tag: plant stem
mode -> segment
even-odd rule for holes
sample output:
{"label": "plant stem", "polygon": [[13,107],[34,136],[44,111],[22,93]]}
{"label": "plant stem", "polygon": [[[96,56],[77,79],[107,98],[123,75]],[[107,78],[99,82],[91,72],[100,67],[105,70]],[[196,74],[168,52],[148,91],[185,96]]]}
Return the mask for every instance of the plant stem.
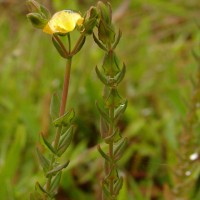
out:
{"label": "plant stem", "polygon": [[[67,60],[65,72],[63,88],[62,93],[62,97],[60,107],[59,116],[60,118],[63,114],[64,115],[67,102],[68,94],[69,84],[71,68],[72,61],[72,57],[71,57],[68,59]],[[58,127],[56,131],[55,139],[54,140],[54,147],[56,150],[60,139],[62,127]],[[48,191],[50,187],[52,178],[52,176],[50,176],[47,181],[46,186],[46,190]],[[53,153],[50,166],[51,169],[53,166],[53,164],[55,160],[55,156]]]}
{"label": "plant stem", "polygon": [[71,40],[70,33],[67,34],[68,40],[68,50],[70,54],[71,52]]}
{"label": "plant stem", "polygon": [[[111,121],[109,125],[109,136],[113,135],[114,129],[114,107],[111,107],[109,110],[109,116]],[[109,144],[109,155],[112,161],[113,161],[111,164],[110,162],[109,169],[109,173],[113,168],[114,162],[113,159],[114,161],[113,156],[113,142],[112,140]],[[110,194],[113,195],[113,191],[114,181],[113,177],[114,178],[112,174],[111,175],[109,185]]]}
{"label": "plant stem", "polygon": [[[59,116],[60,118],[63,114],[64,115],[67,102],[68,94],[69,84],[71,68],[72,58],[69,58],[67,61],[65,74],[64,78],[64,82],[63,87],[61,103],[60,108]],[[56,150],[60,137],[61,128],[58,128],[56,134],[54,142],[54,147]]]}
{"label": "plant stem", "polygon": [[59,37],[55,34],[53,36],[57,41],[67,56],[69,54],[62,42]]}

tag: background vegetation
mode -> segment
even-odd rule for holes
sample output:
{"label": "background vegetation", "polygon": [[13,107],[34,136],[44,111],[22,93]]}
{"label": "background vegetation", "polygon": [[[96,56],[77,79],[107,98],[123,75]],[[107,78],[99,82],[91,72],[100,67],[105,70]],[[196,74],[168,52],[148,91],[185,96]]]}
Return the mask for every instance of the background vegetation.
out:
{"label": "background vegetation", "polygon": [[[178,183],[175,175],[180,169],[178,164],[180,149],[179,141],[185,122],[194,88],[191,83],[191,79],[195,79],[197,71],[197,65],[191,53],[194,48],[198,51],[200,36],[199,30],[195,23],[200,20],[200,4],[198,0],[140,0],[124,1],[115,0],[111,1],[113,7],[115,24],[122,30],[123,35],[117,52],[122,61],[126,62],[127,70],[126,77],[120,87],[120,92],[129,102],[125,115],[119,124],[124,136],[129,137],[129,146],[119,164],[120,171],[124,176],[125,182],[119,200],[170,200],[176,198],[171,196]],[[51,43],[51,38],[40,31],[36,30],[27,22],[25,1],[9,0],[0,0],[0,7],[0,144],[0,199],[11,200],[19,200],[28,199],[29,193],[34,190],[34,185],[37,180],[43,181],[43,175],[38,163],[35,148],[38,144],[40,131],[44,132],[48,138],[53,134],[49,116],[49,104],[52,93],[61,89],[65,64],[56,51]],[[85,199],[89,200],[99,199],[103,160],[97,151],[96,144],[100,142],[99,129],[99,117],[95,104],[96,99],[101,101],[102,85],[96,76],[94,67],[102,62],[102,53],[92,41],[89,37],[82,51],[75,59],[73,65],[70,89],[69,107],[74,107],[76,112],[76,131],[74,141],[66,155],[71,161],[69,166],[64,172],[57,200],[67,199],[72,200]],[[84,0],[77,0],[69,1],[56,0],[54,1],[42,1],[53,12],[58,10],[69,9],[79,10],[83,13],[98,1]],[[199,174],[198,160],[187,163],[187,159],[179,165],[187,165],[181,180],[192,186]],[[197,125],[194,132],[187,132],[191,137],[185,150],[191,154],[198,151],[198,135],[200,130]],[[191,172],[190,177],[186,172]]]}

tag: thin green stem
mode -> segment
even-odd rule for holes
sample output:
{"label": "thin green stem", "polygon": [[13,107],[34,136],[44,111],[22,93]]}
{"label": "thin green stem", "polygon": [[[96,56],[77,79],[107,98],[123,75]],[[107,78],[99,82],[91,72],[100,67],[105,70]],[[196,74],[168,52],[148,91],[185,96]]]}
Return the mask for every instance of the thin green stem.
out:
{"label": "thin green stem", "polygon": [[61,103],[60,108],[59,116],[62,116],[64,114],[66,105],[67,103],[68,93],[69,83],[71,70],[72,58],[69,58],[67,61],[66,65],[66,69],[64,79],[64,81],[62,95]]}
{"label": "thin green stem", "polygon": [[[109,136],[113,135],[114,131],[114,107],[111,107],[109,110],[109,115],[111,122],[110,120],[109,129]],[[109,155],[111,159],[113,162],[112,161],[109,165],[109,171],[110,173],[113,169],[114,165],[113,161],[114,162],[113,146],[114,145],[112,140],[109,144]],[[112,174],[111,174],[109,182],[109,187],[110,193],[113,197],[114,187],[114,178]]]}
{"label": "thin green stem", "polygon": [[68,50],[70,54],[71,52],[71,40],[70,33],[67,34],[68,40]]}
{"label": "thin green stem", "polygon": [[57,41],[67,56],[69,54],[62,42],[59,37],[55,34],[53,36]]}
{"label": "thin green stem", "polygon": [[[67,102],[68,94],[69,85],[70,75],[72,60],[72,58],[69,58],[67,61],[65,73],[64,80],[62,95],[62,97],[60,107],[59,116],[62,117],[60,116],[64,115]],[[58,127],[56,131],[56,133],[54,141],[54,148],[57,149],[61,134],[62,128]],[[50,187],[52,178],[52,176],[50,176],[47,181],[46,186],[46,190],[48,191]],[[50,166],[50,170],[53,166],[54,161],[55,163],[55,156],[53,153]]]}

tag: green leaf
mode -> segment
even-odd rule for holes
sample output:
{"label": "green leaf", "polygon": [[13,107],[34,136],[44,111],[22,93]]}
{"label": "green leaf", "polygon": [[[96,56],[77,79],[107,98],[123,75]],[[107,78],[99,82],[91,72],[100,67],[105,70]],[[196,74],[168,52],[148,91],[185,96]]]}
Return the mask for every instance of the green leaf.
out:
{"label": "green leaf", "polygon": [[71,55],[75,55],[76,54],[80,51],[83,46],[85,42],[86,38],[84,35],[81,35],[73,50],[71,53]]}
{"label": "green leaf", "polygon": [[123,185],[123,178],[121,177],[115,182],[114,187],[114,191],[115,195],[118,195],[120,190],[121,190],[121,189]]}
{"label": "green leaf", "polygon": [[114,50],[118,44],[121,38],[122,34],[121,30],[119,30],[117,38],[114,44],[112,49]]}
{"label": "green leaf", "polygon": [[114,78],[120,71],[118,64],[118,60],[116,55],[114,51],[110,50],[109,52],[105,54],[103,62],[103,66],[102,66],[106,75],[107,76],[111,76],[109,77]]}
{"label": "green leaf", "polygon": [[110,120],[108,114],[106,114],[106,113],[103,109],[99,107],[98,103],[96,101],[96,105],[99,112],[102,117],[108,122],[110,122]]}
{"label": "green leaf", "polygon": [[128,101],[126,100],[124,104],[119,105],[115,110],[114,115],[114,119],[116,122],[119,118],[125,111],[127,107]]}
{"label": "green leaf", "polygon": [[57,189],[58,189],[61,177],[62,172],[59,172],[53,179],[51,183],[50,190],[49,188],[50,193],[55,195],[57,193]]}
{"label": "green leaf", "polygon": [[102,188],[105,195],[109,198],[111,198],[111,195],[106,184],[106,183],[103,182]]}
{"label": "green leaf", "polygon": [[106,102],[105,102],[107,107],[109,108],[113,107],[111,108],[115,107],[114,108],[118,107],[121,103],[122,101],[122,99],[119,95],[117,89],[113,88],[112,89],[111,87],[110,92],[107,99],[106,98]]}
{"label": "green leaf", "polygon": [[59,111],[60,99],[58,95],[59,94],[54,93],[52,96],[50,106],[50,115],[52,119],[53,120],[54,120],[59,117]]}
{"label": "green leaf", "polygon": [[102,138],[106,138],[108,134],[109,129],[108,124],[105,119],[101,116],[100,117],[100,133]]}
{"label": "green leaf", "polygon": [[115,40],[115,33],[112,25],[107,24],[104,20],[100,20],[98,28],[98,36],[101,41],[105,44],[109,44],[114,42]]}
{"label": "green leaf", "polygon": [[123,79],[125,75],[126,71],[126,67],[124,63],[123,62],[123,66],[121,71],[116,75],[114,79],[115,79],[117,84],[119,84]]}
{"label": "green leaf", "polygon": [[65,127],[71,124],[71,122],[73,119],[75,115],[75,113],[73,109],[70,110],[70,111],[66,113],[62,116],[54,120],[53,123],[55,127],[60,127],[65,126]]}
{"label": "green leaf", "polygon": [[45,194],[47,194],[49,196],[51,195],[38,183],[40,182],[36,182],[35,186],[35,190],[38,191],[38,190]]}
{"label": "green leaf", "polygon": [[116,139],[119,134],[119,129],[117,128],[113,133],[113,134],[108,136],[104,138],[105,142],[108,144],[114,140],[115,137]]}
{"label": "green leaf", "polygon": [[61,156],[66,150],[69,146],[72,140],[73,136],[73,126],[71,126],[62,136],[59,143],[57,151],[58,156]]}
{"label": "green leaf", "polygon": [[47,178],[51,176],[54,176],[55,175],[60,171],[68,166],[69,162],[68,160],[65,164],[61,165],[58,166],[51,170],[46,174]]}
{"label": "green leaf", "polygon": [[45,173],[48,171],[50,165],[50,161],[44,157],[38,148],[35,150],[37,150],[37,154],[41,165]]}
{"label": "green leaf", "polygon": [[93,32],[93,38],[96,44],[103,50],[107,52],[108,51],[106,47],[101,43],[95,35]]}
{"label": "green leaf", "polygon": [[85,34],[89,35],[93,33],[93,30],[97,23],[97,19],[96,16],[92,18],[90,18],[84,22],[84,29],[83,34]]}
{"label": "green leaf", "polygon": [[98,145],[97,148],[99,152],[102,156],[104,159],[105,157],[105,160],[109,161],[107,162],[112,162],[111,158],[101,149],[100,145]]}
{"label": "green leaf", "polygon": [[104,20],[106,22],[104,23],[111,24],[112,18],[112,11],[111,7],[109,3],[106,3],[99,1],[97,5],[98,10],[99,8],[100,14],[100,19]]}
{"label": "green leaf", "polygon": [[42,135],[42,138],[46,147],[53,153],[56,155],[57,155],[57,153],[53,146],[47,141],[43,135],[44,134],[40,134]]}
{"label": "green leaf", "polygon": [[114,153],[115,161],[119,160],[124,152],[127,146],[127,142],[128,144],[127,139],[128,138],[121,138],[114,146]]}
{"label": "green leaf", "polygon": [[107,77],[102,74],[99,70],[97,66],[96,65],[95,70],[97,75],[99,79],[100,79],[102,83],[109,86]]}
{"label": "green leaf", "polygon": [[53,34],[52,41],[53,43],[58,52],[61,56],[61,57],[66,58],[70,57],[69,56],[69,54],[67,50],[66,51],[66,47],[65,49],[64,46],[60,44],[60,43],[56,36],[54,35]]}

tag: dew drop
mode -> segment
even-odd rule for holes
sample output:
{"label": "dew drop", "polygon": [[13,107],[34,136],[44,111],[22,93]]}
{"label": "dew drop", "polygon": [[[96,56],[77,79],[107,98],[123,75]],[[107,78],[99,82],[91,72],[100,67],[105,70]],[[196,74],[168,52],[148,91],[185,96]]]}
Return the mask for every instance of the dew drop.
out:
{"label": "dew drop", "polygon": [[197,160],[199,156],[199,154],[195,152],[196,153],[191,154],[189,158],[191,161]]}
{"label": "dew drop", "polygon": [[191,171],[186,171],[185,174],[186,176],[190,176],[191,175]]}

